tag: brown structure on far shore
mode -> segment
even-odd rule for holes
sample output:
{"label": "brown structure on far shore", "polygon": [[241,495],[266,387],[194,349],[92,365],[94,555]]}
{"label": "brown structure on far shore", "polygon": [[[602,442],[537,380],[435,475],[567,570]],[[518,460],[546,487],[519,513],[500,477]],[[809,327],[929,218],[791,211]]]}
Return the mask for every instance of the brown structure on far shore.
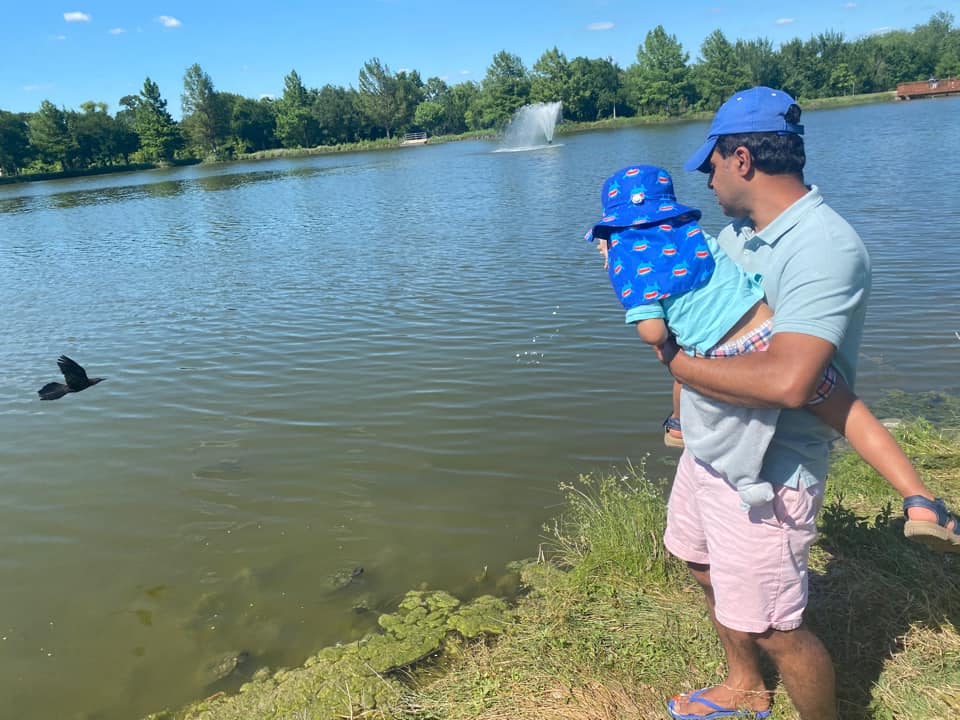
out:
{"label": "brown structure on far shore", "polygon": [[896,92],[896,100],[907,100],[922,97],[933,97],[960,94],[960,78],[953,78],[943,79],[931,78],[926,81],[903,83],[898,84]]}

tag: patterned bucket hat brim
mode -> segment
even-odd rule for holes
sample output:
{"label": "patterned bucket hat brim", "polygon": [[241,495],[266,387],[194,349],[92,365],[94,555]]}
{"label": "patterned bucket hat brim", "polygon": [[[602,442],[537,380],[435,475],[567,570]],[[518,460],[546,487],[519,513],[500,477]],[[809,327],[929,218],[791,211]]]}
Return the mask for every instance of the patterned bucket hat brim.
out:
{"label": "patterned bucket hat brim", "polygon": [[597,227],[622,228],[652,224],[671,218],[688,215],[693,219],[699,219],[702,213],[697,209],[677,202],[670,174],[663,168],[647,165],[631,165],[616,172],[605,180],[601,192],[603,216],[584,236],[586,240],[592,241]]}
{"label": "patterned bucket hat brim", "polygon": [[654,303],[669,297],[681,295],[704,285],[709,281],[715,268],[715,261],[697,220],[674,218],[654,225],[634,226],[618,229],[610,233],[608,253],[608,272],[610,281],[618,299],[626,310],[642,305]]}

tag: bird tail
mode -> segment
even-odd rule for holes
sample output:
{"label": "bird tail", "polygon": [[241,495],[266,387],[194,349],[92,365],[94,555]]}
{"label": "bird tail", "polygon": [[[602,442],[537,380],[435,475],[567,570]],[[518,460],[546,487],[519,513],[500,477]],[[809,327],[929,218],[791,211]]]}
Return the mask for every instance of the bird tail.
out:
{"label": "bird tail", "polygon": [[68,386],[64,384],[55,382],[50,382],[43,386],[38,392],[41,400],[55,400],[60,398],[69,392]]}

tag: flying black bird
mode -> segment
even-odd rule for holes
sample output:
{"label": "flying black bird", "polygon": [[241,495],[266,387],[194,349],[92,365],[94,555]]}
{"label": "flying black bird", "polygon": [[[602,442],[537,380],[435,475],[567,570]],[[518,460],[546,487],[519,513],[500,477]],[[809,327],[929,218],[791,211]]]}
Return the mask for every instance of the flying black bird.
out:
{"label": "flying black bird", "polygon": [[79,392],[106,379],[104,378],[88,378],[84,368],[67,356],[63,355],[58,359],[57,363],[66,380],[66,384],[54,382],[47,383],[38,392],[41,400],[56,400],[69,393]]}

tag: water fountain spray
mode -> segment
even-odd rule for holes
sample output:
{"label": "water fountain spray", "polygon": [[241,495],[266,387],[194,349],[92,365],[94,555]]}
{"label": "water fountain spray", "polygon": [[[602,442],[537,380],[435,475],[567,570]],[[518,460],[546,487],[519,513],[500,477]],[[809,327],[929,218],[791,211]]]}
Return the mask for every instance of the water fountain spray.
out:
{"label": "water fountain spray", "polygon": [[551,144],[553,140],[555,127],[561,116],[561,102],[527,104],[517,110],[506,129],[502,143],[503,149],[515,150],[536,148]]}

